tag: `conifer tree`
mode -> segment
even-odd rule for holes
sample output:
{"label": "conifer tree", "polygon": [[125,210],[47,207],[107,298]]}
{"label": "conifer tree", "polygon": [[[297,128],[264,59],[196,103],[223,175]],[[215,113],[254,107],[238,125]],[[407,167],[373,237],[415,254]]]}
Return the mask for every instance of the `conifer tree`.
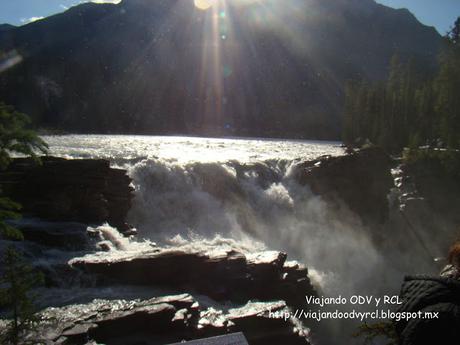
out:
{"label": "conifer tree", "polygon": [[43,282],[43,278],[41,274],[34,272],[32,268],[26,263],[22,255],[12,247],[8,247],[1,262],[3,272],[0,278],[0,306],[10,311],[11,320],[9,326],[0,335],[0,340],[2,344],[23,344],[27,342],[23,340],[24,333],[34,328],[37,321],[38,321],[33,303],[34,296],[30,293],[32,289]]}
{"label": "conifer tree", "polygon": [[[11,320],[9,327],[0,334],[0,344],[17,344],[26,343],[21,339],[25,331],[31,328],[36,320],[30,290],[42,280],[41,275],[33,272],[32,268],[27,265],[22,256],[13,246],[7,248],[2,258],[0,258],[1,263],[0,280],[0,306],[10,312]],[[29,118],[24,114],[17,112],[10,106],[0,103],[0,170],[6,169],[11,159],[9,154],[16,153],[37,158],[36,152],[46,153],[47,145],[35,132],[27,127],[30,123]],[[20,205],[5,197],[0,189],[0,237],[7,239],[21,240],[23,237],[21,232],[7,223],[7,220],[19,218]]]}
{"label": "conifer tree", "polygon": [[440,71],[434,83],[436,95],[436,112],[439,118],[439,132],[441,137],[447,146],[453,148],[458,148],[460,145],[460,96],[460,43],[459,39],[460,31],[460,17],[450,32],[447,34],[444,48],[440,56]]}
{"label": "conifer tree", "polygon": [[45,153],[47,150],[47,145],[36,133],[36,132],[28,128],[31,122],[28,116],[13,109],[13,107],[0,102],[0,169],[5,169],[10,161],[10,153],[17,153],[36,158],[37,156],[37,152]]}
{"label": "conifer tree", "polygon": [[440,53],[438,70],[436,75],[426,66],[417,65],[417,61],[413,59],[403,61],[397,54],[390,60],[388,77],[384,85],[378,82],[355,81],[347,87],[343,138],[346,144],[356,144],[358,138],[367,139],[394,153],[400,153],[405,146],[415,148],[425,144],[436,145],[443,144],[446,148],[460,149],[460,17],[450,32],[446,35],[444,47]]}

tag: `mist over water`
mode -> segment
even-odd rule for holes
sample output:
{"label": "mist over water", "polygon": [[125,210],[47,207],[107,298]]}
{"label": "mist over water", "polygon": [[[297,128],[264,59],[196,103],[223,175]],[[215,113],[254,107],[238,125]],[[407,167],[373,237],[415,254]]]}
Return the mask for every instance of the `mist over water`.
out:
{"label": "mist over water", "polygon": [[286,251],[290,257],[301,261],[317,272],[316,276],[327,293],[353,293],[358,285],[366,283],[380,261],[380,257],[374,248],[367,232],[363,230],[360,221],[350,213],[333,214],[320,197],[313,194],[308,187],[299,185],[295,177],[298,161],[274,160],[250,163],[231,162],[223,163],[171,163],[158,160],[147,160],[130,167],[130,174],[134,181],[136,196],[128,220],[138,228],[141,236],[160,243],[168,243],[173,235],[199,243],[201,239],[211,239],[217,236],[236,240],[260,249],[262,245],[268,249]]}

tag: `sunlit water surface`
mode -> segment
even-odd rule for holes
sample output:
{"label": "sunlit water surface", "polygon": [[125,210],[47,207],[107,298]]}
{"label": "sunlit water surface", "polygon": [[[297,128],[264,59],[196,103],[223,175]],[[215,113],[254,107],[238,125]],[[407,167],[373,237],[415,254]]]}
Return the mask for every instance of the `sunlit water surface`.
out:
{"label": "sunlit water surface", "polygon": [[115,161],[154,158],[173,160],[180,162],[223,162],[231,160],[236,160],[241,162],[258,161],[273,159],[280,159],[291,160],[298,159],[309,160],[324,155],[339,155],[344,154],[339,142],[256,139],[239,139],[162,136],[91,135],[66,135],[64,136],[44,136],[45,141],[50,145],[51,154],[58,156],[85,158],[105,158]]}

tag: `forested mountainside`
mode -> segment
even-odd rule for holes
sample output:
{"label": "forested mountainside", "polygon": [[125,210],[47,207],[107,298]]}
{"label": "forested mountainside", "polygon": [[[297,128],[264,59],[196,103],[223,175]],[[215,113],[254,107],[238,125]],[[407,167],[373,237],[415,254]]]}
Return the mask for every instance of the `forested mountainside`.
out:
{"label": "forested mountainside", "polygon": [[350,80],[384,80],[387,76],[391,58],[396,52],[403,61],[413,57],[426,66],[434,66],[442,39],[434,28],[422,25],[408,10],[394,10],[369,0],[287,0],[262,3],[244,0],[231,2],[205,11],[196,8],[192,0],[124,0],[119,5],[86,3],[74,7],[63,13],[19,27],[0,26],[0,99],[31,116],[38,126],[82,133],[122,133],[228,135],[339,139],[346,83]]}

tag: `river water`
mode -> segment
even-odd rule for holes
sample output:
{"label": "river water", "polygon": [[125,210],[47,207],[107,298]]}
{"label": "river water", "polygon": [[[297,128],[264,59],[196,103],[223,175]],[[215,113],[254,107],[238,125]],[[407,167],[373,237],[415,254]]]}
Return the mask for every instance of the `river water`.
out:
{"label": "river water", "polygon": [[51,154],[59,156],[74,158],[104,158],[115,162],[145,159],[156,159],[181,163],[202,162],[217,162],[224,163],[229,161],[250,162],[259,162],[272,159],[277,160],[311,160],[323,155],[342,155],[344,152],[340,142],[312,141],[294,140],[212,138],[169,136],[138,136],[116,135],[65,135],[63,136],[44,136],[43,138],[50,146]]}

